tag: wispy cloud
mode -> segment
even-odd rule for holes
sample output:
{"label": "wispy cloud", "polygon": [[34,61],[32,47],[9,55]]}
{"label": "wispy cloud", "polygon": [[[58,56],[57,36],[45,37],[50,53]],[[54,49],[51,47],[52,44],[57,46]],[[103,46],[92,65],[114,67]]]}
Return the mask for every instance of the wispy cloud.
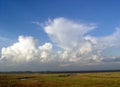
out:
{"label": "wispy cloud", "polygon": [[5,41],[10,39],[4,37],[0,37],[0,41]]}
{"label": "wispy cloud", "polygon": [[11,43],[15,41],[9,39],[9,38],[4,37],[0,37],[0,49],[5,46],[5,47],[9,45]]}

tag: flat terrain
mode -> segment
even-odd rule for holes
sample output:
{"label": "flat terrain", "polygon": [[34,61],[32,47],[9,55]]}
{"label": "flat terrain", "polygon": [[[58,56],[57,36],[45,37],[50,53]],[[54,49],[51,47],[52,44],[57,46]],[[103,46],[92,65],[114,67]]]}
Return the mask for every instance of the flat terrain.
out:
{"label": "flat terrain", "polygon": [[97,73],[77,73],[73,74],[69,73],[49,74],[30,73],[29,75],[29,73],[13,74],[0,74],[0,87],[120,87],[120,72],[101,72]]}

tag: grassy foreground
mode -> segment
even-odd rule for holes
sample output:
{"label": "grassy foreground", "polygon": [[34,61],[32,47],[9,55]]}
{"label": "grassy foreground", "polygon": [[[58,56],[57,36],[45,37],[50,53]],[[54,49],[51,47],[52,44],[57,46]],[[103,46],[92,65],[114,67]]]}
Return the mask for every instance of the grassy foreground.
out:
{"label": "grassy foreground", "polygon": [[0,74],[0,87],[120,87],[120,72],[105,72],[101,73],[82,73],[70,74],[66,73],[62,74],[40,74],[36,73],[26,74],[28,73],[22,74],[24,73],[20,74]]}

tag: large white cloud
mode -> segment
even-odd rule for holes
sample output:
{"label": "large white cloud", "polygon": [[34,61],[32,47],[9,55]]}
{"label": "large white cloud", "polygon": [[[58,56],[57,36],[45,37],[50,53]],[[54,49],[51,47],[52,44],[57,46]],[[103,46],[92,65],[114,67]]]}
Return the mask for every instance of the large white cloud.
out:
{"label": "large white cloud", "polygon": [[85,63],[96,62],[100,62],[104,60],[103,56],[101,54],[103,50],[108,48],[111,47],[116,46],[120,46],[120,40],[119,42],[120,34],[120,29],[118,28],[113,34],[106,36],[97,37],[89,35],[89,32],[93,32],[91,31],[96,28],[96,25],[92,23],[93,24],[88,24],[80,23],[73,21],[70,20],[65,18],[57,18],[53,20],[49,20],[44,27],[44,29],[45,31],[53,42],[57,44],[56,45],[64,50],[61,55],[63,55],[59,58],[66,60],[66,59],[72,62],[72,61],[77,62]]}
{"label": "large white cloud", "polygon": [[[43,28],[45,32],[49,37],[54,44],[47,42],[49,43],[44,43],[43,45],[39,46],[38,43],[39,41],[33,37],[31,36],[19,36],[18,38],[18,42],[14,43],[11,46],[5,47],[2,48],[1,53],[0,62],[2,62],[2,64],[7,64],[16,65],[25,63],[27,64],[31,64],[35,63],[41,66],[45,66],[45,64],[52,67],[53,67],[54,63],[56,67],[58,67],[57,64],[61,66],[59,67],[67,67],[72,65],[75,66],[75,64],[79,66],[83,65],[98,64],[109,62],[118,62],[120,61],[120,57],[118,56],[111,57],[109,56],[106,57],[102,55],[102,52],[110,47],[120,47],[120,40],[119,42],[120,34],[120,29],[118,28],[112,35],[98,37],[92,36],[88,33],[93,31],[92,30],[96,28],[96,25],[94,24],[88,24],[76,22],[65,18],[56,18],[52,20],[48,20],[44,25]],[[58,49],[55,48],[55,51],[53,45],[59,46],[58,47]],[[41,23],[36,23],[39,24]]]}
{"label": "large white cloud", "polygon": [[84,35],[88,33],[90,31],[94,29],[95,29],[96,26],[92,24],[85,24],[79,23],[63,18],[57,18],[53,20],[49,20],[44,27],[45,32],[47,33],[52,41],[62,48],[67,49],[68,49],[72,46],[76,46],[76,45],[80,39],[82,40]]}
{"label": "large white cloud", "polygon": [[49,55],[49,53],[52,49],[52,44],[50,43],[45,43],[44,45],[40,46],[37,45],[37,43],[38,41],[32,37],[30,36],[19,36],[18,40],[19,41],[13,44],[13,45],[6,48],[2,48],[1,53],[1,60],[6,61],[11,61],[12,63],[16,63],[29,62],[37,60],[40,62],[44,62],[48,60],[47,59]]}

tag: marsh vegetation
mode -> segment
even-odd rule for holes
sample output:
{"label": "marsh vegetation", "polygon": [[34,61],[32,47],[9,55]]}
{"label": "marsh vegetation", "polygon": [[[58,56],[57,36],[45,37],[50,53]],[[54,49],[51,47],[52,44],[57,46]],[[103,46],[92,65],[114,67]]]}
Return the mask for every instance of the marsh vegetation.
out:
{"label": "marsh vegetation", "polygon": [[[120,87],[120,72],[100,72],[102,73],[98,72],[100,73],[78,73],[72,74],[68,73],[50,74],[45,74],[33,73],[29,73],[13,74],[0,74],[0,87]],[[22,80],[23,79],[25,80]]]}

